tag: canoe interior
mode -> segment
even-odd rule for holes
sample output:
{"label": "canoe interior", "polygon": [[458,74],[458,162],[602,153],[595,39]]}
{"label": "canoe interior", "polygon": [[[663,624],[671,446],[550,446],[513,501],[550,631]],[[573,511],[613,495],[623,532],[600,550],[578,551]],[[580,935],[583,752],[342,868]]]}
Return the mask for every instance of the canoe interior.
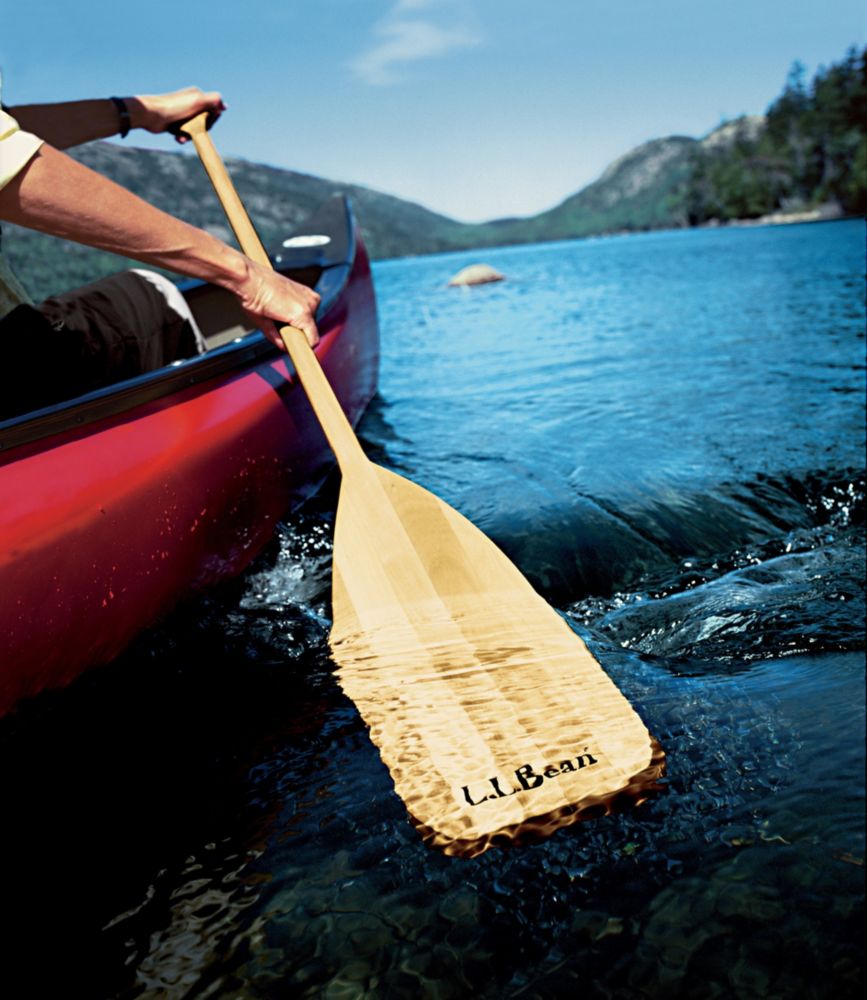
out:
{"label": "canoe interior", "polygon": [[[207,342],[210,351],[253,333],[255,328],[249,324],[235,297],[224,289],[205,284],[195,284],[182,289],[200,329]],[[315,289],[322,274],[322,267],[281,268],[281,272],[294,281]]]}
{"label": "canoe interior", "polygon": [[[56,404],[0,421],[0,460],[16,449],[123,412],[234,370],[240,370],[268,355],[278,356],[276,347],[249,324],[235,297],[225,290],[200,281],[190,280],[178,284],[208,344],[208,352]],[[355,222],[348,200],[340,194],[326,201],[305,221],[298,231],[268,251],[275,268],[293,280],[316,289],[321,298],[316,320],[320,327],[347,287],[357,251]]]}

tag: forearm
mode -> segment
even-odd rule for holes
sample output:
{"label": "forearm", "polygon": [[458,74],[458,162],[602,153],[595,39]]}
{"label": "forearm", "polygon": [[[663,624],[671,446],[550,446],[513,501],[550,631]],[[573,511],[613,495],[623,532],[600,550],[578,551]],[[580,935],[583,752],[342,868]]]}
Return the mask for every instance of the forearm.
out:
{"label": "forearm", "polygon": [[[16,119],[23,130],[35,134],[60,150],[98,139],[104,139],[118,134],[120,130],[120,120],[117,108],[111,100],[106,98],[49,104],[23,105],[10,108],[9,112]],[[126,102],[130,114],[132,127],[137,127],[139,123],[135,120],[141,109],[139,103],[129,98]]]}
{"label": "forearm", "polygon": [[50,146],[44,145],[23,171],[0,191],[0,219],[35,229],[223,286],[237,293],[247,275],[247,261],[242,255],[207,233],[165,213]]}
{"label": "forearm", "polygon": [[0,220],[8,221],[218,285],[232,292],[250,318],[278,347],[283,345],[275,323],[290,324],[304,331],[312,345],[319,339],[314,317],[320,299],[316,292],[276,273],[271,267],[256,263],[208,233],[170,216],[49,145],[43,145],[17,176],[0,189]]}
{"label": "forearm", "polygon": [[[120,133],[122,123],[118,108],[110,98],[59,103],[15,106],[8,110],[23,129],[40,137],[58,149],[64,149],[97,139],[107,138]],[[153,95],[144,94],[122,98],[129,115],[129,129],[142,129],[154,133],[164,132],[176,123],[185,121],[204,111],[208,112],[212,124],[225,108],[220,94],[215,91],[206,92],[197,87],[187,87],[169,93]],[[177,141],[186,141],[186,136],[180,135]]]}

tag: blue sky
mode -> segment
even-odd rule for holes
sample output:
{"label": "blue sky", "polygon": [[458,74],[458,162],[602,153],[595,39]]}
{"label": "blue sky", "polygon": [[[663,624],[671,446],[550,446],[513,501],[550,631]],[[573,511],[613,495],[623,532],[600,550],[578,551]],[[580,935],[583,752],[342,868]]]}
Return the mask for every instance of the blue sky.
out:
{"label": "blue sky", "polygon": [[[530,214],[549,208],[596,178],[613,159],[645,140],[669,134],[703,135],[725,118],[761,112],[780,91],[792,62],[800,58],[810,75],[867,38],[864,0],[399,0],[242,0],[238,3],[153,0],[138,6],[100,0],[30,0],[6,7],[0,19],[0,62],[7,104],[162,91],[192,83],[222,91],[229,109],[213,134],[220,152],[389,192],[464,221]],[[169,140],[134,134],[126,143],[176,149]]]}

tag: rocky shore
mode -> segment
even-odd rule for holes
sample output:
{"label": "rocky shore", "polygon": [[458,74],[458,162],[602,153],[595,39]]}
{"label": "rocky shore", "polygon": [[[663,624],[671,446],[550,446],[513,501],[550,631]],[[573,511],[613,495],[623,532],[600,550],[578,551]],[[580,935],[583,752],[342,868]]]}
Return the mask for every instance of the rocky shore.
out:
{"label": "rocky shore", "polygon": [[770,225],[779,225],[812,222],[833,221],[847,217],[837,202],[828,202],[814,207],[795,210],[782,210],[751,219],[730,220],[725,222],[715,219],[707,221],[699,228],[717,228],[723,226],[736,226],[740,227]]}

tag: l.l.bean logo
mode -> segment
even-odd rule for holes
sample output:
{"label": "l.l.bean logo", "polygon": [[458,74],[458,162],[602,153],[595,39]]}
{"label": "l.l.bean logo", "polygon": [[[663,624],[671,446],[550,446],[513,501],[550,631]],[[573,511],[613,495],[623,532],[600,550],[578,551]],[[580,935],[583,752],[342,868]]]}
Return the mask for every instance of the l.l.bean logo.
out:
{"label": "l.l.bean logo", "polygon": [[[464,800],[471,806],[477,806],[486,801],[503,798],[538,788],[547,780],[555,780],[564,774],[577,771],[599,763],[586,747],[584,753],[561,761],[557,764],[549,764],[535,772],[531,764],[525,764],[515,769],[513,776],[502,780],[500,776],[494,776],[473,786],[465,785],[461,788]],[[507,787],[511,786],[509,791],[503,791],[503,784]]]}

